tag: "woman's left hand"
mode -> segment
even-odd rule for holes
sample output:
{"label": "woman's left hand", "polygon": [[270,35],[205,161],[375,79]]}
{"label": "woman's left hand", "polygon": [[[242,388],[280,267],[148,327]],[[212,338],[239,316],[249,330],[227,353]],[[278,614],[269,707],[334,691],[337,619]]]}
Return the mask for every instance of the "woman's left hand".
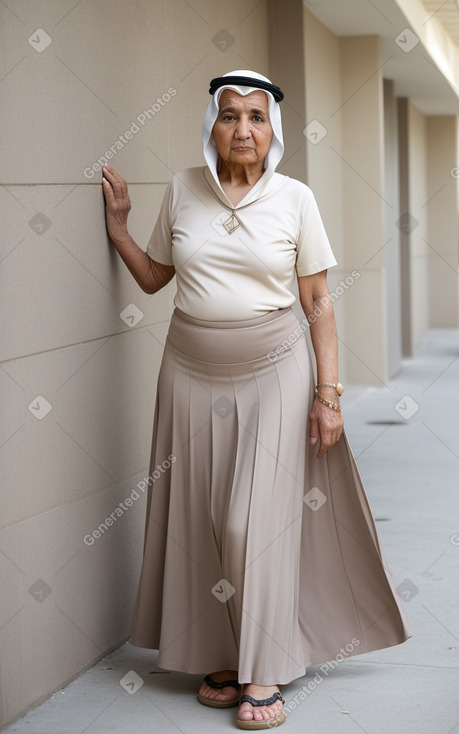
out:
{"label": "woman's left hand", "polygon": [[342,434],[344,422],[340,411],[336,411],[321,403],[315,399],[313,405],[310,415],[310,445],[315,446],[319,441],[319,450],[317,454],[317,458],[322,458],[326,453],[328,449],[338,442]]}

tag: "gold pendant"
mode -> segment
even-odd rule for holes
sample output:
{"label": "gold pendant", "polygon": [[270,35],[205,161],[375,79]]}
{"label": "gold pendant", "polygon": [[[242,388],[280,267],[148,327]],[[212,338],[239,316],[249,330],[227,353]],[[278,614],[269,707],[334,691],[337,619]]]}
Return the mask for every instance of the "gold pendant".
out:
{"label": "gold pendant", "polygon": [[240,225],[241,224],[236,215],[234,211],[232,211],[231,215],[226,221],[222,222],[223,225],[229,234],[233,233]]}

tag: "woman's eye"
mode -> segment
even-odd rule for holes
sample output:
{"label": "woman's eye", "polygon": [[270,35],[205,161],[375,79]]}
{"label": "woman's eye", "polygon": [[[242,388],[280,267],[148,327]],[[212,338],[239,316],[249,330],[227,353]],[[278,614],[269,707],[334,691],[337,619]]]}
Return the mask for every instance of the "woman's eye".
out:
{"label": "woman's eye", "polygon": [[225,121],[230,121],[234,119],[234,116],[230,114],[225,114],[222,119]]}

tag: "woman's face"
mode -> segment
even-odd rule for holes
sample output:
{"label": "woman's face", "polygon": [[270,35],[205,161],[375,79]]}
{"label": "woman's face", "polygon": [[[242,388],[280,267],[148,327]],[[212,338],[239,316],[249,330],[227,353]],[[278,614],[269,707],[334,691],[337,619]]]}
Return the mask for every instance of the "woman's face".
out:
{"label": "woman's face", "polygon": [[221,159],[228,163],[243,165],[254,165],[264,160],[269,150],[273,133],[269,118],[268,97],[263,91],[256,91],[244,96],[230,89],[224,89],[220,96],[219,103],[219,113],[212,132]]}

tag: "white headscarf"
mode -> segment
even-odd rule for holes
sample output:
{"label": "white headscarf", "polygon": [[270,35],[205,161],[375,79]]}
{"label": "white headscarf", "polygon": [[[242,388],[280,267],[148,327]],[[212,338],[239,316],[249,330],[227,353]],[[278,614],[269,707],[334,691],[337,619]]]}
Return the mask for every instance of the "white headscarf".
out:
{"label": "white headscarf", "polygon": [[[219,99],[223,89],[231,89],[243,96],[255,91],[264,91],[268,98],[270,123],[273,131],[273,135],[269,151],[265,159],[265,171],[271,175],[275,170],[282,157],[284,149],[280,105],[274,98],[271,92],[254,87],[240,85],[229,83],[218,88],[213,95],[208,104],[205,112],[202,131],[202,141],[205,160],[216,182],[221,189],[217,172],[218,152],[212,133],[213,126],[217,118],[219,110]],[[270,83],[268,78],[252,71],[246,70],[235,70],[222,76],[239,76],[248,77]]]}

